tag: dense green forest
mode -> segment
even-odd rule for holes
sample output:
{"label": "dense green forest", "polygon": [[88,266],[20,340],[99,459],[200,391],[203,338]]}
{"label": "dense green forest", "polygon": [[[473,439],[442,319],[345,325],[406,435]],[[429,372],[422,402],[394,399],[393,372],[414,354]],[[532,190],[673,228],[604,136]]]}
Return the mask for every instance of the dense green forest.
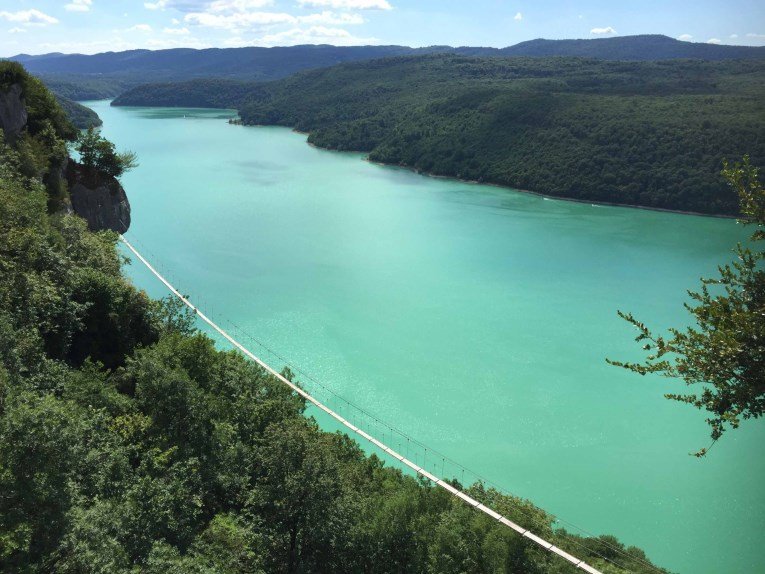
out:
{"label": "dense green forest", "polygon": [[39,76],[50,90],[59,97],[77,101],[97,100],[113,98],[134,86],[135,82],[128,82],[113,78],[104,78],[99,75],[83,77],[77,75],[59,74],[40,74]]}
{"label": "dense green forest", "polygon": [[86,129],[90,127],[97,127],[102,125],[102,121],[96,112],[87,107],[80,104],[65,97],[55,94],[58,102],[60,106],[64,111],[74,126],[79,129]]}
{"label": "dense green forest", "polygon": [[227,79],[216,79],[202,79],[176,83],[171,82],[143,85],[127,91],[113,100],[111,105],[120,106],[153,106],[186,107],[239,108],[253,91],[258,89],[260,84]]}
{"label": "dense green forest", "polygon": [[501,50],[502,54],[508,56],[531,56],[538,57],[561,56],[570,56],[616,60],[650,61],[669,59],[694,59],[713,60],[759,58],[765,57],[765,51],[762,47],[722,45],[700,42],[681,41],[661,34],[649,34],[606,38],[580,39],[561,39],[557,40],[539,39],[525,41]]}
{"label": "dense green forest", "polygon": [[273,84],[242,105],[240,113],[244,123],[289,125],[311,133],[310,142],[323,147],[369,151],[371,160],[408,166],[430,173],[499,184],[568,198],[714,213],[736,213],[737,199],[720,176],[720,157],[739,157],[749,151],[756,166],[765,164],[765,103],[761,96],[765,81],[765,62],[710,63],[696,62],[617,63],[569,59],[469,59],[452,56],[431,56],[346,65],[327,70],[304,73]]}
{"label": "dense green forest", "polygon": [[[0,571],[11,573],[149,573],[467,572],[572,573],[575,568],[435,487],[390,468],[375,456],[368,456],[344,434],[322,432],[305,412],[305,404],[287,388],[236,352],[217,350],[211,339],[193,329],[193,319],[170,301],[156,302],[134,288],[122,274],[123,259],[113,232],[89,233],[83,219],[63,213],[51,198],[67,191],[50,184],[66,157],[65,143],[77,135],[53,97],[18,67],[0,63],[0,93],[16,82],[23,86],[30,117],[24,134],[12,143],[0,142]],[[468,488],[470,494],[609,574],[652,572],[639,548],[624,548],[614,537],[581,538],[554,527],[552,517],[529,503],[474,484]]]}
{"label": "dense green forest", "polygon": [[413,56],[348,64],[302,73],[268,84],[251,84],[244,98],[242,84],[211,81],[140,87],[123,94],[114,105],[216,105],[239,108],[243,123],[285,125],[310,133],[309,141],[323,148],[369,152],[370,160],[409,167],[429,173],[510,186],[566,198],[718,214],[736,214],[738,200],[720,175],[721,158],[737,158],[749,152],[754,165],[765,165],[765,99],[765,61],[704,62],[700,61],[614,62],[568,58],[503,58],[481,59],[447,55]]}

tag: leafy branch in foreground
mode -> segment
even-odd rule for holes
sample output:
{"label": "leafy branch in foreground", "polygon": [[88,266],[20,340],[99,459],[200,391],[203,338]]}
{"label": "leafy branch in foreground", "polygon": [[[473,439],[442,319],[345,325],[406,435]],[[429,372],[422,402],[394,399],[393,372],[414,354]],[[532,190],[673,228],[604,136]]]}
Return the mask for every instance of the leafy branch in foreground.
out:
{"label": "leafy branch in foreground", "polygon": [[[695,318],[697,325],[683,330],[670,328],[668,337],[657,335],[630,313],[618,312],[620,316],[639,330],[636,342],[644,343],[642,349],[648,353],[644,362],[635,363],[607,360],[610,364],[644,375],[651,373],[684,380],[687,385],[701,385],[701,392],[685,394],[666,393],[666,398],[683,402],[708,411],[711,415],[707,420],[713,442],[720,438],[727,428],[738,428],[742,419],[759,418],[765,411],[765,270],[760,263],[765,257],[765,251],[744,247],[740,242],[735,249],[737,261],[719,267],[719,278],[702,279],[700,292],[688,291],[692,302],[684,305]],[[765,191],[758,178],[758,171],[745,155],[743,161],[732,166],[725,162],[722,174],[738,194],[742,213],[740,224],[757,226],[751,238],[753,242],[765,239]],[[702,447],[694,456],[703,457],[708,449]]]}

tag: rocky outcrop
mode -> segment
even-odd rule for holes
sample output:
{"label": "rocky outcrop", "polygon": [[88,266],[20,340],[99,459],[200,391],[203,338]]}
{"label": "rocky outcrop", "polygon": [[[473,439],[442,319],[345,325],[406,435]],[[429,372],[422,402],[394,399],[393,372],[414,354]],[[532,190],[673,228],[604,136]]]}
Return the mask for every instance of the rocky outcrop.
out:
{"label": "rocky outcrop", "polygon": [[[90,230],[96,231],[109,229],[124,234],[130,226],[130,206],[125,191],[117,179],[96,170],[86,168],[70,159],[64,164],[45,176],[47,178],[63,176],[67,183],[71,209],[65,200],[49,200],[49,207],[68,213],[73,212],[86,220]],[[5,90],[0,89],[0,125],[6,141],[13,143],[26,126],[28,118],[21,84],[13,83]],[[48,186],[49,190],[59,188],[57,184]],[[46,178],[46,185],[51,183]]]}
{"label": "rocky outcrop", "polygon": [[72,207],[75,213],[86,220],[90,230],[95,231],[110,229],[119,233],[124,233],[128,230],[130,223],[130,205],[124,189],[116,178],[86,168],[77,162],[69,160],[66,170],[66,175]]}
{"label": "rocky outcrop", "polygon": [[22,87],[20,84],[16,83],[11,85],[7,91],[0,91],[0,128],[4,131],[6,141],[13,142],[23,129],[27,122],[28,117],[24,101]]}

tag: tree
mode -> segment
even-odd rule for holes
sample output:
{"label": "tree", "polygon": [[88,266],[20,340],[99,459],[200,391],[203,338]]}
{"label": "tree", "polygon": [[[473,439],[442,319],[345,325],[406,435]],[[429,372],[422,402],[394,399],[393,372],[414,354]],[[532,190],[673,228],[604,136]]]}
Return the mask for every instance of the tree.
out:
{"label": "tree", "polygon": [[86,167],[100,171],[114,177],[119,177],[125,172],[138,166],[136,154],[131,151],[117,152],[113,143],[103,137],[91,127],[85,132],[80,133],[76,141],[75,148],[80,155],[81,163]]}
{"label": "tree", "polygon": [[258,458],[266,472],[256,480],[248,501],[248,507],[262,517],[270,527],[269,535],[273,552],[268,571],[286,574],[323,571],[359,571],[353,564],[355,554],[349,543],[354,518],[358,515],[354,496],[349,493],[345,466],[351,461],[359,462],[360,450],[346,436],[317,433],[315,424],[303,418],[294,418],[271,426],[265,431]]}
{"label": "tree", "polygon": [[[656,335],[644,324],[630,314],[619,311],[619,315],[638,329],[637,340],[648,354],[644,362],[635,363],[607,360],[611,364],[640,374],[657,373],[666,377],[682,379],[687,385],[699,385],[700,392],[686,394],[668,393],[665,397],[708,410],[713,445],[728,428],[738,428],[742,419],[760,418],[765,410],[765,271],[761,264],[765,251],[746,247],[739,243],[735,249],[737,261],[719,267],[719,278],[702,279],[700,292],[688,291],[693,303],[684,305],[698,325],[684,330],[671,328],[667,337]],[[758,178],[758,171],[745,155],[743,162],[730,166],[726,161],[722,173],[739,197],[742,215],[739,223],[757,226],[751,238],[755,242],[765,240],[765,191]],[[708,449],[702,448],[694,455],[703,457]]]}

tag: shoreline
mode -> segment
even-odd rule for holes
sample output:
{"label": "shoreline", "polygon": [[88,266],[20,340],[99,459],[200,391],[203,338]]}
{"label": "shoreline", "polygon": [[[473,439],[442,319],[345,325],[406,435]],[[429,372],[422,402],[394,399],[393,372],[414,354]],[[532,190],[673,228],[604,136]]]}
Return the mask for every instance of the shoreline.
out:
{"label": "shoreline", "polygon": [[[639,205],[582,199],[551,195],[546,193],[512,187],[504,184],[465,179],[454,176],[442,175],[430,173],[411,166],[369,160],[369,152],[333,149],[320,146],[306,140],[307,145],[320,150],[341,153],[356,153],[365,154],[364,161],[379,166],[396,168],[410,171],[422,176],[478,185],[486,185],[506,190],[538,196],[543,198],[599,206],[618,207],[693,216],[708,217],[720,219],[730,219],[737,220],[739,216],[731,215],[707,213]],[[265,124],[240,124],[241,126],[280,127],[287,127]],[[301,135],[310,136],[310,132],[302,131],[295,128],[289,128],[293,132]]]}
{"label": "shoreline", "polygon": [[[591,200],[552,195],[548,193],[512,187],[505,184],[464,179],[456,176],[441,175],[427,172],[411,166],[369,160],[369,152],[336,149],[319,146],[306,140],[308,145],[317,149],[342,153],[355,153],[366,154],[364,161],[380,166],[404,169],[423,176],[457,181],[463,183],[492,186],[506,190],[529,194],[553,200],[567,201],[598,206],[619,207],[685,215],[737,220],[739,216],[732,215],[698,212],[685,210],[603,201]],[[249,124],[243,123],[236,108],[190,108],[193,109],[235,111],[238,117],[228,119],[228,124],[246,127],[280,127],[289,129],[293,132],[301,135],[310,136],[312,132],[302,131],[294,127],[275,124]],[[112,106],[115,107],[158,107],[156,106],[124,105]],[[180,106],[168,106],[174,108]],[[112,103],[115,98],[111,98]]]}
{"label": "shoreline", "polygon": [[[406,165],[392,164],[370,160],[368,156],[363,159],[372,164],[384,167],[390,167],[402,169],[427,177],[452,180],[462,183],[491,186],[510,191],[533,195],[547,199],[554,200],[608,207],[619,207],[694,216],[708,217],[722,219],[738,219],[738,216],[721,214],[717,214],[653,207],[631,204],[600,201],[574,198],[552,195],[546,193],[512,187],[504,184],[465,179],[454,176],[450,176],[434,174]],[[312,144],[308,144],[318,149],[338,152]],[[365,153],[363,152],[351,152],[355,153]]]}
{"label": "shoreline", "polygon": [[[559,196],[542,192],[512,187],[505,184],[464,179],[456,176],[441,175],[427,172],[411,166],[369,160],[369,152],[346,150],[339,150],[320,146],[306,140],[308,145],[317,149],[341,153],[358,153],[367,155],[363,160],[373,164],[385,167],[390,167],[408,170],[422,176],[443,179],[447,179],[463,183],[491,186],[506,190],[533,195],[544,198],[598,206],[619,207],[684,215],[738,220],[738,216],[734,215],[707,213],[683,210],[614,202],[591,200]],[[297,128],[275,124],[244,124],[238,114],[238,110],[231,108],[195,108],[200,109],[230,110],[237,112],[237,117],[228,119],[228,124],[246,127],[281,127],[288,128],[293,132],[301,135],[310,136],[311,132],[307,131],[302,131]],[[148,107],[146,106],[113,106],[117,107]]]}

